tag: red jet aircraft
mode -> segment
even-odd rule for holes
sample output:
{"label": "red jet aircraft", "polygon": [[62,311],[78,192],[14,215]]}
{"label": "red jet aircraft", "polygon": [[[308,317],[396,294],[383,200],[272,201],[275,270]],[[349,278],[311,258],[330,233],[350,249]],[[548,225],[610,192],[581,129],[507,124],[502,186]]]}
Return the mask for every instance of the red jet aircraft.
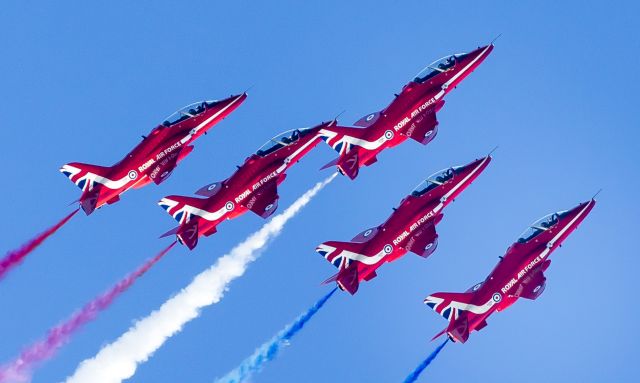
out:
{"label": "red jet aircraft", "polygon": [[161,236],[176,235],[179,242],[192,249],[196,246],[200,236],[210,236],[217,231],[216,227],[224,220],[234,218],[250,210],[265,219],[276,211],[278,198],[277,186],[285,180],[286,171],[303,157],[320,142],[318,134],[319,130],[334,125],[335,120],[312,128],[289,131],[283,133],[271,139],[254,154],[247,158],[242,166],[228,179],[202,187],[195,193],[208,198],[195,198],[179,196],[169,196],[162,199],[158,204],[166,210],[181,225]]}
{"label": "red jet aircraft", "polygon": [[424,302],[436,312],[450,321],[448,327],[432,339],[434,339],[446,333],[452,341],[465,343],[471,331],[483,329],[487,324],[486,319],[496,311],[502,311],[514,303],[520,298],[536,299],[544,292],[546,279],[544,272],[552,262],[548,258],[577,227],[587,216],[595,204],[595,198],[589,201],[581,203],[573,209],[550,214],[533,223],[508,249],[497,265],[484,281],[475,285],[464,293],[436,293],[427,297]]}
{"label": "red jet aircraft", "polygon": [[322,283],[337,282],[339,287],[353,295],[357,292],[361,280],[369,281],[377,276],[376,271],[382,264],[396,260],[410,251],[427,259],[436,249],[438,236],[436,232],[436,226],[443,217],[442,210],[481,174],[491,160],[490,155],[463,166],[452,167],[436,173],[425,180],[400,202],[400,205],[383,224],[360,233],[349,242],[328,241],[318,246],[316,251],[339,269],[338,273]]}
{"label": "red jet aircraft", "polygon": [[339,157],[322,168],[326,168],[336,165],[340,172],[352,179],[356,179],[360,167],[371,165],[377,161],[377,155],[385,149],[393,147],[411,138],[426,146],[436,135],[438,122],[435,113],[440,110],[444,104],[443,97],[453,89],[481,63],[493,49],[493,43],[468,53],[446,56],[430,64],[410,81],[387,107],[381,111],[367,115],[354,124],[362,128],[337,126],[322,130],[320,133],[324,141],[339,153]]}
{"label": "red jet aircraft", "polygon": [[75,162],[63,165],[60,171],[79,187],[83,192],[79,200],[81,208],[88,215],[105,204],[112,204],[120,200],[120,195],[130,188],[140,188],[152,182],[159,184],[167,179],[177,164],[193,150],[193,142],[237,108],[248,96],[244,93],[218,101],[204,101],[189,105],[172,114],[160,125],[155,128],[127,155],[121,161],[110,167],[105,167]]}

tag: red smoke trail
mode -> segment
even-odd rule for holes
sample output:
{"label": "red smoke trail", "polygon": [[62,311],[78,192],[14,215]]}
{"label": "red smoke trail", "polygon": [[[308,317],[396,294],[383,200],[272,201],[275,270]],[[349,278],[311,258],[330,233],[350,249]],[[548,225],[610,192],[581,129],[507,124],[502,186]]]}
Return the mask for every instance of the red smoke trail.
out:
{"label": "red smoke trail", "polygon": [[58,349],[66,343],[74,333],[87,323],[95,318],[99,312],[109,307],[112,302],[165,255],[177,243],[175,242],[147,261],[139,268],[121,280],[109,290],[91,301],[65,321],[50,329],[45,338],[32,344],[22,351],[20,355],[12,361],[0,367],[0,383],[19,382],[25,382],[30,380],[32,370],[37,364],[47,360],[54,356]]}
{"label": "red smoke trail", "polygon": [[4,258],[0,260],[0,279],[2,279],[8,271],[22,262],[25,257],[59,229],[77,213],[79,209],[76,209],[56,224],[29,241],[17,249],[9,252],[7,254]]}

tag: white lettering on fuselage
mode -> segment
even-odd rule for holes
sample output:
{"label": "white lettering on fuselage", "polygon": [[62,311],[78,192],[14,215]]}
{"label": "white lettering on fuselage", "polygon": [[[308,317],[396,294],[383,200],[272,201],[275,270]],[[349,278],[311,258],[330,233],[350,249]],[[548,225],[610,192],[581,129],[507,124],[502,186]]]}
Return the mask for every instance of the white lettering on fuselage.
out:
{"label": "white lettering on fuselage", "polygon": [[542,258],[539,256],[537,256],[526,265],[518,272],[517,276],[513,277],[501,290],[503,294],[506,294],[508,290],[509,290],[518,283],[518,281],[524,278],[536,265],[542,261]]}
{"label": "white lettering on fuselage", "polygon": [[153,159],[149,159],[149,160],[140,166],[138,167],[138,171],[141,173],[152,166],[155,162],[155,160]]}
{"label": "white lettering on fuselage", "polygon": [[268,182],[279,174],[277,171],[275,171],[271,173],[264,177],[258,182],[253,185],[253,191],[255,191],[262,186]]}
{"label": "white lettering on fuselage", "polygon": [[426,214],[422,216],[413,223],[412,223],[408,229],[406,229],[401,233],[393,240],[393,244],[397,246],[404,240],[410,236],[410,234],[416,230],[431,218],[435,215],[434,211],[432,210]]}
{"label": "white lettering on fuselage", "polygon": [[180,141],[178,141],[163,151],[157,154],[156,159],[156,161],[161,159],[166,156],[166,155],[179,148],[183,145],[182,144]]}
{"label": "white lettering on fuselage", "polygon": [[436,102],[437,98],[433,97],[427,101],[419,106],[411,112],[410,117],[405,117],[399,122],[394,126],[394,130],[397,132],[402,129],[414,118],[420,114]]}
{"label": "white lettering on fuselage", "polygon": [[[157,154],[155,159],[151,158],[138,167],[138,171],[141,173],[152,167],[156,162],[161,160],[165,158],[166,156],[182,146],[182,142],[178,141]],[[156,167],[152,172],[151,178],[155,178],[155,177],[160,169],[160,167]],[[170,157],[170,159],[174,159],[175,155]],[[167,165],[164,162],[161,166]]]}
{"label": "white lettering on fuselage", "polygon": [[251,191],[247,189],[247,190],[244,191],[239,195],[235,198],[235,202],[238,203],[239,203],[246,198],[251,194]]}
{"label": "white lettering on fuselage", "polygon": [[[235,203],[239,203],[244,200],[250,195],[256,191],[261,187],[279,175],[278,171],[274,171],[261,179],[257,182],[249,189],[244,190],[242,193],[235,198]],[[253,205],[253,203],[250,204]]]}
{"label": "white lettering on fuselage", "polygon": [[393,244],[397,246],[400,243],[406,238],[410,235],[408,231],[404,230],[396,239],[393,240]]}

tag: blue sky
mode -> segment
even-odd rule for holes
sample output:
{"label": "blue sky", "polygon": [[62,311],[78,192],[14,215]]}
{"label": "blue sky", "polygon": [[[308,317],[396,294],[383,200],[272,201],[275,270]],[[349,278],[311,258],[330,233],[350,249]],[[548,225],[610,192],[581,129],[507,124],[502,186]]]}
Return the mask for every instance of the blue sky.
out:
{"label": "blue sky", "polygon": [[[381,269],[374,281],[364,284],[355,298],[338,293],[267,370],[255,378],[255,382],[400,382],[436,345],[428,340],[447,323],[422,304],[423,297],[435,291],[463,291],[484,278],[517,235],[531,222],[548,213],[573,206],[603,187],[598,204],[586,221],[553,256],[545,293],[536,301],[522,301],[490,319],[488,327],[472,335],[467,345],[449,345],[425,373],[424,381],[475,380],[484,375],[495,382],[582,381],[636,381],[637,335],[636,275],[640,262],[634,249],[640,211],[635,201],[640,154],[637,112],[640,56],[635,3],[531,2],[366,2],[362,1],[186,2],[155,1],[65,4],[36,1],[6,1],[0,14],[1,131],[4,135],[2,192],[5,219],[0,222],[0,249],[11,249],[66,214],[80,191],[56,170],[71,160],[111,166],[161,120],[183,105],[200,99],[221,98],[253,86],[246,102],[208,135],[197,141],[195,150],[164,184],[126,193],[120,202],[89,217],[79,215],[0,283],[0,361],[10,360],[26,345],[169,243],[157,236],[173,226],[173,221],[154,203],[168,194],[191,194],[202,185],[227,178],[248,154],[278,132],[326,121],[346,109],[340,120],[346,124],[385,106],[404,83],[429,62],[447,54],[470,50],[503,33],[490,57],[450,95],[439,115],[439,135],[427,148],[411,141],[382,154],[375,166],[363,170],[355,183],[341,176],[315,198],[242,278],[234,282],[223,301],[207,310],[155,354],[131,380],[138,382],[209,382],[233,368],[257,347],[329,290],[319,283],[336,270],[312,250],[326,240],[348,240],[363,229],[379,224],[414,186],[435,170],[472,160],[501,145],[488,169],[444,212],[438,251],[426,261],[411,254]],[[221,226],[215,236],[202,240],[194,253],[180,246],[36,373],[34,382],[60,381],[85,359],[126,330],[134,319],[146,315],[264,222],[249,214]],[[280,190],[282,209],[330,172],[317,170],[335,155],[323,144],[291,170]]]}

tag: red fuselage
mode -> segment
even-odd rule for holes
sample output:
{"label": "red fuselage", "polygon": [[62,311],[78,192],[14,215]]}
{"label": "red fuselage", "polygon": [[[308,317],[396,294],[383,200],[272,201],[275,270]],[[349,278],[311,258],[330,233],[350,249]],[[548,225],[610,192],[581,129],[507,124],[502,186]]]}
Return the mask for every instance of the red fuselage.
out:
{"label": "red fuselage", "polygon": [[179,240],[191,248],[195,247],[197,239],[192,236],[207,236],[217,232],[216,228],[222,221],[234,218],[250,210],[265,218],[274,213],[277,207],[277,186],[286,178],[286,171],[303,157],[319,143],[318,131],[323,127],[333,125],[334,121],[308,129],[294,131],[292,136],[274,140],[271,144],[247,158],[234,174],[226,180],[203,187],[196,193],[209,198],[204,199],[178,196],[167,196],[158,203],[182,225],[167,234],[177,234]]}
{"label": "red fuselage", "polygon": [[192,143],[234,110],[247,98],[245,93],[219,101],[198,103],[177,112],[166,121],[152,130],[135,148],[116,164],[110,167],[104,167],[79,163],[68,163],[60,170],[84,191],[79,201],[87,214],[107,203],[111,204],[119,200],[120,195],[132,187],[139,188],[151,182],[158,184],[165,180],[171,173],[175,166],[193,150]]}
{"label": "red fuselage", "polygon": [[377,155],[382,151],[400,144],[408,138],[412,138],[425,145],[435,137],[438,123],[435,114],[444,104],[443,98],[484,61],[493,49],[493,44],[477,49],[467,54],[450,56],[450,61],[435,65],[422,77],[417,77],[404,86],[402,90],[388,106],[380,112],[374,113],[364,117],[354,124],[362,128],[338,127],[321,131],[324,140],[340,154],[340,158],[335,163],[342,172],[355,179],[358,170],[349,170],[355,166],[360,167],[370,165],[377,161]]}
{"label": "red fuselage", "polygon": [[442,218],[442,210],[477,178],[491,161],[491,157],[487,156],[460,167],[446,169],[423,183],[424,187],[419,187],[411,194],[404,198],[388,219],[382,224],[361,233],[349,242],[328,241],[320,245],[316,250],[341,271],[328,281],[336,281],[341,288],[353,294],[362,280],[369,280],[376,276],[376,271],[382,264],[396,260],[410,251],[426,258],[436,249],[438,236],[435,227]]}
{"label": "red fuselage", "polygon": [[508,248],[506,253],[486,279],[462,294],[450,293],[436,293],[426,298],[425,302],[437,312],[450,320],[449,326],[445,331],[453,341],[465,342],[472,331],[483,329],[487,325],[486,318],[496,311],[502,311],[514,303],[520,298],[535,299],[544,291],[546,279],[543,272],[551,265],[549,257],[578,226],[586,217],[595,205],[595,199],[582,203],[572,209],[547,216],[535,223],[514,243]]}

